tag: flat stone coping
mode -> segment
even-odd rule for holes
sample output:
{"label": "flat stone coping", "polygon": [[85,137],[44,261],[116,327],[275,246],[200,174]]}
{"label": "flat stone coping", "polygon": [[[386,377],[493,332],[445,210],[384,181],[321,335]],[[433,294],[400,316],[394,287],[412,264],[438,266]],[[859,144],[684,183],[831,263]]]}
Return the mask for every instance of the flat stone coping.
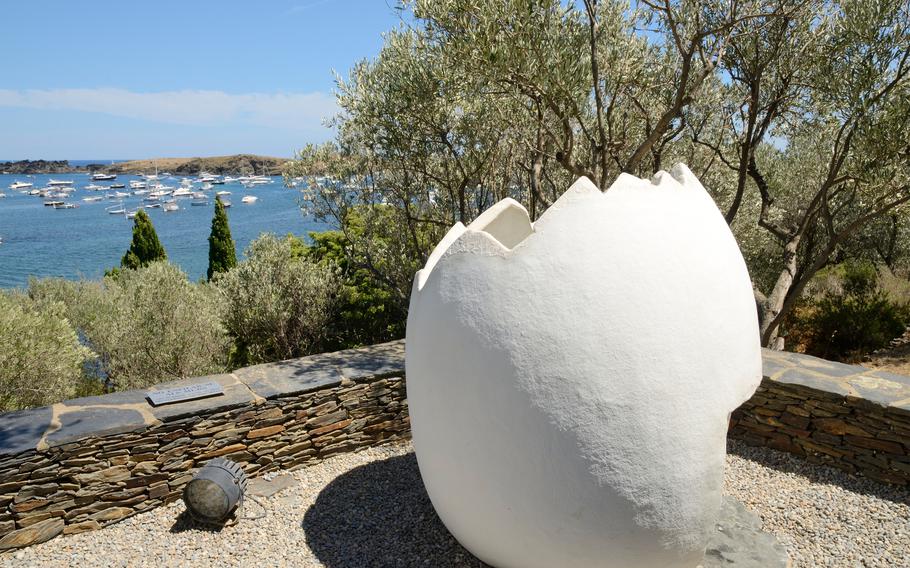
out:
{"label": "flat stone coping", "polygon": [[763,349],[763,376],[773,382],[801,387],[868,402],[871,406],[890,409],[910,415],[910,377],[900,375],[886,371],[829,361],[808,355]]}
{"label": "flat stone coping", "polygon": [[[43,450],[88,438],[142,430],[150,426],[190,416],[225,411],[259,401],[296,395],[338,385],[343,379],[356,381],[371,377],[403,375],[405,370],[405,343],[400,340],[377,345],[238,369],[231,373],[185,379],[158,384],[148,389],[127,391],[69,400],[46,407],[0,414],[0,457],[35,450]],[[763,350],[763,374],[767,380],[868,401],[871,405],[893,409],[910,414],[910,378],[892,373],[829,361],[801,354]],[[155,407],[151,406],[146,398],[147,390],[159,390],[209,382],[218,382],[224,390],[224,395]]]}
{"label": "flat stone coping", "polygon": [[[384,376],[404,375],[404,340],[381,344],[243,368],[230,373],[177,380],[159,384],[146,389],[126,391],[69,400],[49,406],[0,414],[0,457],[35,450],[42,450],[88,438],[142,430],[148,427],[191,416],[221,412],[264,400],[297,395],[339,385],[342,380],[359,380]],[[219,383],[224,391],[224,395],[154,407],[146,398],[147,392],[203,383],[212,381]]]}

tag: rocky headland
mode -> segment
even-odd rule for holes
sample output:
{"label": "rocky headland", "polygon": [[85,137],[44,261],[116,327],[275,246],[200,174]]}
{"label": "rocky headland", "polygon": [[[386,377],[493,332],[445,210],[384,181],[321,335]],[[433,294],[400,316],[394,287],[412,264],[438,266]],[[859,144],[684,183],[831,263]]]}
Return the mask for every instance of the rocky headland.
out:
{"label": "rocky headland", "polygon": [[177,175],[194,175],[203,171],[221,175],[238,174],[281,175],[283,166],[290,160],[283,158],[245,154],[226,156],[178,158],[161,158],[129,161],[110,164],[90,164],[83,166],[74,166],[66,160],[25,160],[10,162],[0,162],[0,173],[20,175],[76,173],[83,172],[101,172],[119,174],[132,174],[166,172]]}
{"label": "rocky headland", "polygon": [[20,175],[48,174],[65,173],[72,173],[86,170],[71,165],[65,160],[57,160],[53,161],[45,160],[21,160],[13,162],[0,162],[0,173]]}

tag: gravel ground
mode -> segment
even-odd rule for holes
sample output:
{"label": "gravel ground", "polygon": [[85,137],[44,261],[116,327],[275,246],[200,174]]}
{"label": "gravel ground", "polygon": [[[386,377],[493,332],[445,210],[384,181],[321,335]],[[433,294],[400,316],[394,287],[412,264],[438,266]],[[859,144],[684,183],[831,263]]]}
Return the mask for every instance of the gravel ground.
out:
{"label": "gravel ground", "polygon": [[[483,567],[450,536],[436,516],[422,486],[410,444],[372,448],[358,453],[338,456],[316,466],[293,472],[290,487],[268,498],[262,498],[267,516],[258,520],[243,520],[218,532],[195,524],[185,516],[182,502],[152,510],[96,532],[60,537],[47,543],[0,556],[0,566],[77,566],[81,567],[150,566],[276,566],[344,568],[374,566]],[[766,529],[776,534],[789,550],[795,567],[910,567],[910,493],[825,468],[816,467],[787,454],[732,442],[727,462],[726,491],[762,517]],[[263,511],[252,503],[241,514],[253,517]]]}

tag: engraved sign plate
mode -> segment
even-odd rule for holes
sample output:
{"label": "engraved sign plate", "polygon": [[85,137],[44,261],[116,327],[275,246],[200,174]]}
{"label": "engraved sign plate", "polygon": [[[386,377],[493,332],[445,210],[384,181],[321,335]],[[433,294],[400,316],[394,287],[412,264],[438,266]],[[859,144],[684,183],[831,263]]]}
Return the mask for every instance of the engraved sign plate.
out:
{"label": "engraved sign plate", "polygon": [[147,391],[147,397],[150,403],[154,406],[159,406],[167,404],[210,397],[223,394],[223,388],[219,383],[212,381],[157,391]]}

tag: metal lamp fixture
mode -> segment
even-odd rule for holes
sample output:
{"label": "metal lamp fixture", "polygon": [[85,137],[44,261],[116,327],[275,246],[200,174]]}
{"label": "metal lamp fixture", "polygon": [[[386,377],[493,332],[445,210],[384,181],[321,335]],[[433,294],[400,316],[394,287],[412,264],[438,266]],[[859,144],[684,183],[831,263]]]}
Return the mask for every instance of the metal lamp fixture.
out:
{"label": "metal lamp fixture", "polygon": [[184,489],[183,498],[188,510],[193,517],[205,522],[217,523],[225,519],[237,506],[242,499],[246,488],[247,482],[246,474],[239,464],[223,458],[217,458],[212,460],[200,469]]}

